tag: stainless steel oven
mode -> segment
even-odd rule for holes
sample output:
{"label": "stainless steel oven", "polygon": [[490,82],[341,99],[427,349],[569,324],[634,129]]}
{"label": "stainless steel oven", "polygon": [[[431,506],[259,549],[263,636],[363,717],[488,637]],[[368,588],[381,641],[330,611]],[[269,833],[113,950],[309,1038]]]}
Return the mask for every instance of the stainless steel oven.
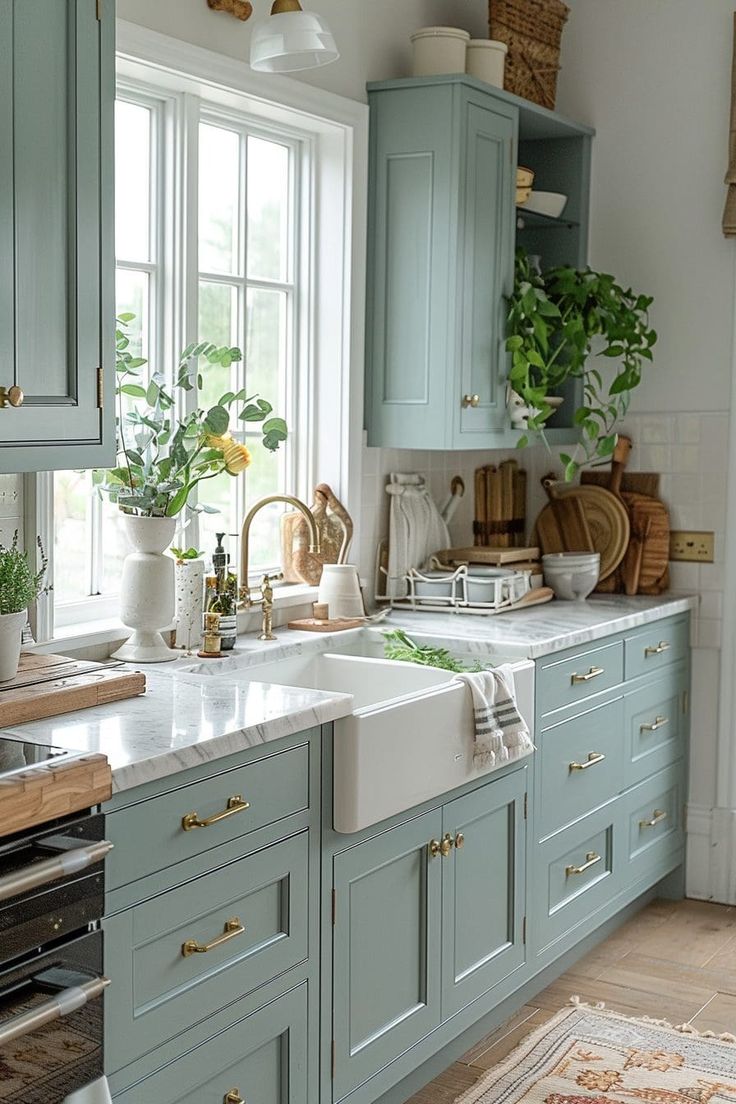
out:
{"label": "stainless steel oven", "polygon": [[110,1099],[103,1073],[104,1007],[102,996],[108,983],[102,972],[102,933],[99,924],[104,904],[104,859],[111,846],[104,838],[104,816],[85,813],[60,820],[31,831],[0,839],[0,1104],[109,1104]]}

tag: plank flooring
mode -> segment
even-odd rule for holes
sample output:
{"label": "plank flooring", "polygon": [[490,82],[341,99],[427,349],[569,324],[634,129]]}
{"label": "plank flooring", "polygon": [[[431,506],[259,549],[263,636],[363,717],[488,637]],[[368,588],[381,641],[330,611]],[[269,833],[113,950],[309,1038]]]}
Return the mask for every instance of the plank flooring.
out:
{"label": "plank flooring", "polygon": [[632,1016],[649,1015],[676,1023],[691,1022],[699,1031],[736,1032],[736,908],[695,901],[669,902],[656,900],[571,968],[495,1032],[480,1041],[457,1062],[413,1097],[408,1104],[449,1104],[517,1046],[527,1036],[567,1004],[573,994],[588,1002],[604,1001],[607,1008]]}

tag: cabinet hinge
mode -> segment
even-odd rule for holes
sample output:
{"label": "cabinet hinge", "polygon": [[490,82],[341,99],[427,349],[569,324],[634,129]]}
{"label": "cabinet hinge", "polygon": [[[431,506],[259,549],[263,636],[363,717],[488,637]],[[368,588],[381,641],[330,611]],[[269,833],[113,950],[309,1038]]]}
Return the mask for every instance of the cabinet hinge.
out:
{"label": "cabinet hinge", "polygon": [[522,941],[524,945],[526,945],[527,939],[527,918],[528,917],[524,916],[522,924]]}
{"label": "cabinet hinge", "polygon": [[524,819],[527,820],[528,818],[528,790],[524,796]]}
{"label": "cabinet hinge", "polygon": [[331,1045],[331,1073],[332,1079],[334,1079],[336,1070],[336,1045],[334,1040],[332,1040]]}
{"label": "cabinet hinge", "polygon": [[97,408],[101,410],[103,409],[104,397],[104,369],[101,367],[97,367]]}
{"label": "cabinet hinge", "polygon": [[97,21],[102,21],[102,4],[103,0],[96,0],[96,17]]}
{"label": "cabinet hinge", "polygon": [[334,927],[336,920],[336,891],[333,887],[332,892],[332,923]]}
{"label": "cabinet hinge", "polygon": [[684,715],[687,715],[689,711],[689,690],[685,689],[682,693],[682,711]]}

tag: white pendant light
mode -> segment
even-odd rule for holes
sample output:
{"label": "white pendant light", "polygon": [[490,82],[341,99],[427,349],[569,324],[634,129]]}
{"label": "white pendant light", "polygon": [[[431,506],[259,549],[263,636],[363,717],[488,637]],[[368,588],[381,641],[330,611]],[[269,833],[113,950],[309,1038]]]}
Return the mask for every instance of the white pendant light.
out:
{"label": "white pendant light", "polygon": [[317,13],[303,11],[298,0],[275,0],[270,17],[255,26],[251,41],[250,64],[252,69],[266,72],[285,73],[324,66],[338,59],[340,55],[333,36],[323,18]]}

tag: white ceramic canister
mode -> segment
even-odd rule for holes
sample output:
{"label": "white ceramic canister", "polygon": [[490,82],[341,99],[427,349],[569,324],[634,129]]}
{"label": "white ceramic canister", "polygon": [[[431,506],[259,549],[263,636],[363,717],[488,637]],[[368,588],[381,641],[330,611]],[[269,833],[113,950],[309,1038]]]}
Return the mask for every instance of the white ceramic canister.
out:
{"label": "white ceramic canister", "polygon": [[175,571],[176,591],[176,647],[186,649],[199,648],[202,637],[202,620],[204,605],[204,562],[200,559],[176,561]]}
{"label": "white ceramic canister", "polygon": [[413,47],[413,59],[412,74],[416,77],[449,74],[466,73],[466,53],[470,37],[469,33],[458,28],[450,27],[436,26],[423,28],[410,36]]}
{"label": "white ceramic canister", "polygon": [[178,654],[165,644],[161,631],[171,626],[175,613],[175,566],[172,557],[165,554],[175,534],[176,519],[123,515],[123,527],[132,550],[124,560],[120,593],[120,620],[134,632],[127,642],[111,658],[132,662],[162,662],[176,659]]}
{"label": "white ceramic canister", "polygon": [[356,565],[346,564],[325,564],[323,568],[318,591],[318,602],[329,606],[329,619],[351,619],[365,616],[365,612],[358,571]]}
{"label": "white ceramic canister", "polygon": [[469,75],[499,88],[504,88],[504,74],[506,57],[508,50],[506,43],[497,40],[479,39],[471,39],[467,45],[466,70]]}
{"label": "white ceramic canister", "polygon": [[10,681],[17,675],[21,650],[22,632],[27,620],[27,609],[20,612],[0,615],[0,682]]}

